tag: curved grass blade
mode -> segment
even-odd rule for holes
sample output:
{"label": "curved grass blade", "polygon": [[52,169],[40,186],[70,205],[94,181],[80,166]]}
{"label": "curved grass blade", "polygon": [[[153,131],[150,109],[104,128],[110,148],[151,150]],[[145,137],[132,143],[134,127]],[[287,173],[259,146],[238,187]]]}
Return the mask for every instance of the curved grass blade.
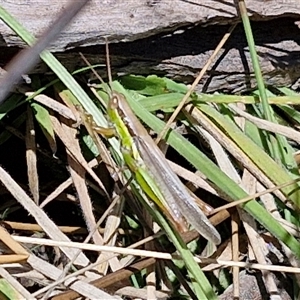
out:
{"label": "curved grass blade", "polygon": [[[3,78],[0,82],[0,104],[4,101],[6,96],[8,95],[14,84],[15,84],[20,80],[22,75],[27,73],[39,60],[39,56],[42,51],[55,39],[62,30],[82,8],[86,5],[89,0],[83,0],[81,1],[73,2],[69,2],[68,6],[61,12],[57,18],[52,24],[37,41],[33,44],[34,40],[35,40],[32,36],[28,36],[29,44],[32,44],[32,47],[22,51],[10,62],[6,68],[7,72]],[[3,21],[9,25],[21,28],[20,24],[6,12],[6,10],[0,6],[0,16]]]}

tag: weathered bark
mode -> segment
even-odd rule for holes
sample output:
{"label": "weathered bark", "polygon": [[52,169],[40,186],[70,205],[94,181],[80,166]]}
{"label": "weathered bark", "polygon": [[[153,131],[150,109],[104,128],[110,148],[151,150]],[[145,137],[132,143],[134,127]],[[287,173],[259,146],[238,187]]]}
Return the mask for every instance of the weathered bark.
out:
{"label": "weathered bark", "polygon": [[[104,36],[111,42],[111,57],[114,71],[119,74],[151,74],[156,73],[186,82],[191,82],[204,65],[230,24],[238,20],[233,1],[169,0],[128,1],[109,0],[105,1],[93,1],[51,48],[58,58],[71,70],[84,64],[78,54],[80,49],[92,63],[104,63]],[[253,22],[254,34],[262,70],[267,84],[279,86],[284,85],[299,87],[297,82],[300,72],[300,31],[295,22],[299,20],[300,4],[296,1],[263,1],[253,0],[246,3]],[[215,62],[197,89],[209,92],[216,91],[241,92],[255,87],[249,53],[241,24],[239,25]],[[9,2],[0,0],[0,4],[15,16],[27,29],[36,34],[50,24],[56,13],[67,1],[52,1],[50,7],[48,1],[42,0],[38,1],[28,0]],[[0,40],[1,52],[0,65],[5,64],[13,51],[6,46],[22,47],[22,42],[1,22],[0,31],[2,36]],[[41,65],[36,71],[46,71]]]}

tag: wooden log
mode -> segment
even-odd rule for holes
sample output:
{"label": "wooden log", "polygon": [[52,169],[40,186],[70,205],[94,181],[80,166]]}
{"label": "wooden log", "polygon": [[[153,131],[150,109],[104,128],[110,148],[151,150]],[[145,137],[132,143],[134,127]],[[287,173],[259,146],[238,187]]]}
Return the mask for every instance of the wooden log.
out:
{"label": "wooden log", "polygon": [[[77,52],[82,50],[92,63],[104,62],[105,51],[103,46],[106,36],[110,43],[112,64],[115,74],[160,74],[189,84],[201,69],[230,25],[238,20],[236,9],[232,1],[207,1],[157,0],[133,1],[108,0],[104,1],[93,1],[51,47],[51,51],[71,70],[84,65]],[[253,29],[261,66],[267,84],[278,86],[287,85],[298,89],[300,41],[298,25],[300,4],[296,1],[264,1],[252,0],[246,2],[252,21]],[[198,86],[198,90],[209,92],[217,91],[232,92],[243,92],[255,87],[249,53],[242,28],[240,24],[230,38],[219,57]],[[50,6],[47,1],[39,0],[6,1],[0,0],[0,4],[18,19],[29,31],[38,35],[49,25],[56,14],[67,1],[53,1]],[[0,43],[0,65],[4,66],[13,53],[25,45],[4,24],[0,23],[1,38]],[[45,66],[41,65],[34,72],[45,72]]]}

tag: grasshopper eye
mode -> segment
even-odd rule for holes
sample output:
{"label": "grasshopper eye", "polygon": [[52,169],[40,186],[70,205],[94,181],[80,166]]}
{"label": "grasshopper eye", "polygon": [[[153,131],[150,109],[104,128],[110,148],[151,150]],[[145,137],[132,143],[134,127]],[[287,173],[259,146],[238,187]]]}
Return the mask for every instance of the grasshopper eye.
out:
{"label": "grasshopper eye", "polygon": [[114,108],[118,108],[119,104],[118,102],[118,98],[115,96],[113,96],[111,97],[109,103],[110,101],[110,107],[116,109]]}

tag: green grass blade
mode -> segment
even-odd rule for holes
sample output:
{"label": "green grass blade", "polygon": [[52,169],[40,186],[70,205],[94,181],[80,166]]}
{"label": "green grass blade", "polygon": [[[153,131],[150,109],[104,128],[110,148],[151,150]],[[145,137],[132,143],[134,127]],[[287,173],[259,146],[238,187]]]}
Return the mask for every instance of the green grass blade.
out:
{"label": "green grass blade", "polygon": [[[260,169],[264,173],[269,177],[274,184],[279,185],[292,180],[289,174],[279,165],[264,151],[259,147],[240,130],[234,123],[211,107],[207,105],[202,105],[202,104],[198,106],[202,112],[203,112],[216,122],[222,129],[243,151]],[[289,197],[299,208],[300,206],[300,193],[298,184],[294,184],[283,189],[282,188],[283,193]]]}
{"label": "green grass blade", "polygon": [[164,230],[169,238],[172,242],[179,253],[181,258],[184,262],[187,268],[190,272],[193,278],[192,283],[194,287],[195,292],[197,295],[198,299],[217,299],[215,292],[214,292],[210,283],[206,277],[204,273],[199,266],[195,261],[191,252],[179,234],[171,227],[162,214],[159,210],[154,209],[147,204],[142,197],[138,195],[140,200],[150,213],[153,217]]}

